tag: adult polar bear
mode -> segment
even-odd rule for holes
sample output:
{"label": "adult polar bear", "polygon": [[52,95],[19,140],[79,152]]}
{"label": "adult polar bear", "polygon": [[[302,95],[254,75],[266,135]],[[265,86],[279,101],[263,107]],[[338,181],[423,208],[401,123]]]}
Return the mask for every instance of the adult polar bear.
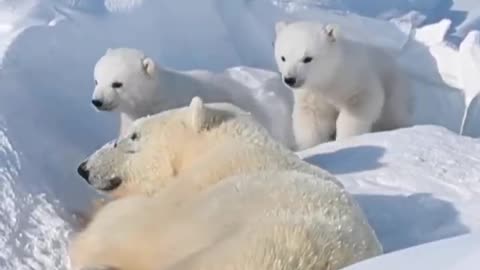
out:
{"label": "adult polar bear", "polygon": [[[99,111],[115,111],[120,113],[120,135],[124,133],[134,119],[171,109],[186,106],[194,96],[199,96],[207,102],[227,102],[235,104],[245,110],[251,112],[258,121],[267,128],[274,138],[289,146],[293,140],[291,130],[289,95],[288,89],[283,86],[279,78],[274,77],[266,71],[250,68],[248,72],[263,76],[264,80],[259,79],[251,89],[237,80],[231,73],[248,73],[244,70],[230,69],[221,74],[216,74],[203,70],[177,71],[157,65],[153,59],[147,56],[140,50],[129,48],[117,48],[108,50],[97,62],[94,69],[95,87],[92,97],[92,103]],[[261,103],[269,104],[276,107],[272,108]]]}
{"label": "adult polar bear", "polygon": [[[116,194],[120,198],[109,203],[98,211],[89,225],[73,239],[70,252],[74,270],[105,270],[109,269],[132,270],[162,269],[177,270],[253,269],[286,270],[334,270],[381,253],[382,249],[361,210],[353,199],[332,175],[303,161],[271,138],[266,131],[248,115],[231,104],[204,104],[196,97],[188,107],[169,111],[135,121],[125,136],[115,144],[106,146],[80,165],[79,171],[95,188],[111,192],[124,191]],[[145,196],[153,192],[155,196]]]}
{"label": "adult polar bear", "polygon": [[406,126],[410,124],[411,105],[409,83],[393,57],[380,49],[345,38],[341,35],[338,26],[328,25],[307,21],[301,21],[289,23],[281,21],[276,24],[275,57],[279,69],[284,81],[293,91],[294,95],[293,122],[294,134],[297,144],[297,148],[301,150],[329,140],[334,134],[338,140],[373,131],[388,130]]}

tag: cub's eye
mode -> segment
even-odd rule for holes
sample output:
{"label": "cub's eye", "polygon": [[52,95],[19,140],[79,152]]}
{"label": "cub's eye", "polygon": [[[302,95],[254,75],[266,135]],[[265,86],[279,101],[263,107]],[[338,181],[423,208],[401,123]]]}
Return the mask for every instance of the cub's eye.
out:
{"label": "cub's eye", "polygon": [[282,56],[281,59],[284,63],[286,60],[284,56]]}
{"label": "cub's eye", "polygon": [[306,57],[303,59],[303,63],[308,63],[312,61],[314,59],[311,57]]}
{"label": "cub's eye", "polygon": [[96,80],[94,80],[95,85],[99,84],[98,83],[98,81]]}
{"label": "cub's eye", "polygon": [[111,86],[116,89],[116,88],[120,88],[124,85],[122,83],[118,82],[113,82]]}
{"label": "cub's eye", "polygon": [[130,135],[130,139],[133,141],[137,140],[139,137],[138,133],[136,132]]}

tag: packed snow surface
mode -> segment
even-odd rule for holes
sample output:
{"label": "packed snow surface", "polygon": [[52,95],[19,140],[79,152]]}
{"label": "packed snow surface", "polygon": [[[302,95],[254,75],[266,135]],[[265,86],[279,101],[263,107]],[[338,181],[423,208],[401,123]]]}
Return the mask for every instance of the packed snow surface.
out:
{"label": "packed snow surface", "polygon": [[326,143],[299,153],[302,158],[324,168],[337,176],[350,192],[354,194],[365,212],[387,252],[480,229],[480,183],[479,179],[480,171],[479,160],[480,140],[458,136],[442,127],[428,126],[418,126],[390,132],[376,133],[356,137],[344,142]]}
{"label": "packed snow surface", "polygon": [[[389,132],[365,135],[343,142],[330,143],[303,151],[300,155],[337,175],[359,201],[388,252],[479,230],[480,182],[479,177],[480,141],[469,137],[480,137],[480,47],[480,3],[475,0],[405,0],[383,1],[367,0],[240,0],[236,1],[224,0],[2,0],[0,4],[0,229],[0,268],[5,270],[42,269],[66,269],[66,240],[74,223],[73,212],[82,209],[92,196],[98,196],[75,174],[75,168],[84,157],[115,136],[118,126],[114,115],[95,112],[89,103],[93,87],[93,67],[97,59],[110,47],[133,47],[143,50],[164,66],[179,69],[207,69],[242,82],[253,96],[273,112],[285,109],[285,101],[274,92],[267,91],[263,86],[278,83],[272,48],[274,23],[281,19],[309,19],[338,23],[349,38],[385,48],[396,55],[413,82],[415,101],[415,124],[420,125],[438,125],[443,127],[421,126]],[[266,69],[263,73],[253,68]]]}
{"label": "packed snow surface", "polygon": [[360,262],[352,266],[344,268],[344,270],[383,270],[388,267],[389,270],[402,270],[406,269],[413,270],[439,269],[446,270],[477,270],[480,253],[480,234],[475,233],[433,242],[406,249]]}

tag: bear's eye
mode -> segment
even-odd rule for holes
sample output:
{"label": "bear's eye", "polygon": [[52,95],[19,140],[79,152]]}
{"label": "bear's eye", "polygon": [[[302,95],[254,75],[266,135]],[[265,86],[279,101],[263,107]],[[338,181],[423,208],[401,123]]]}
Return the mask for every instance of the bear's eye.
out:
{"label": "bear's eye", "polygon": [[98,81],[96,80],[94,80],[95,85],[98,85]]}
{"label": "bear's eye", "polygon": [[122,83],[118,82],[113,82],[111,86],[116,89],[116,88],[120,88],[124,85]]}
{"label": "bear's eye", "polygon": [[303,63],[308,63],[312,61],[314,59],[311,57],[306,57],[303,59]]}
{"label": "bear's eye", "polygon": [[131,133],[130,139],[133,141],[137,140],[139,137],[138,133],[136,132],[132,134]]}
{"label": "bear's eye", "polygon": [[284,56],[282,56],[281,59],[284,63],[286,60]]}

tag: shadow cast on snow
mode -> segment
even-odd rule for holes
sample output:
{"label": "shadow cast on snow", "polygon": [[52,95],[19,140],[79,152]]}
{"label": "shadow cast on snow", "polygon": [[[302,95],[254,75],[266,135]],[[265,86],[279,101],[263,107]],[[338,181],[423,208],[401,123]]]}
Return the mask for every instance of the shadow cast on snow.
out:
{"label": "shadow cast on snow", "polygon": [[333,152],[319,154],[306,158],[305,161],[320,167],[328,171],[333,174],[339,175],[363,171],[372,170],[382,167],[383,164],[379,161],[385,152],[384,148],[377,146],[356,146],[338,150]]}
{"label": "shadow cast on snow", "polygon": [[436,198],[430,194],[426,193],[417,193],[408,196],[400,195],[355,194],[355,197],[366,215],[384,248],[384,252],[390,252],[445,238],[456,236],[462,234],[468,233],[469,229],[461,223],[458,212],[450,202]]}

